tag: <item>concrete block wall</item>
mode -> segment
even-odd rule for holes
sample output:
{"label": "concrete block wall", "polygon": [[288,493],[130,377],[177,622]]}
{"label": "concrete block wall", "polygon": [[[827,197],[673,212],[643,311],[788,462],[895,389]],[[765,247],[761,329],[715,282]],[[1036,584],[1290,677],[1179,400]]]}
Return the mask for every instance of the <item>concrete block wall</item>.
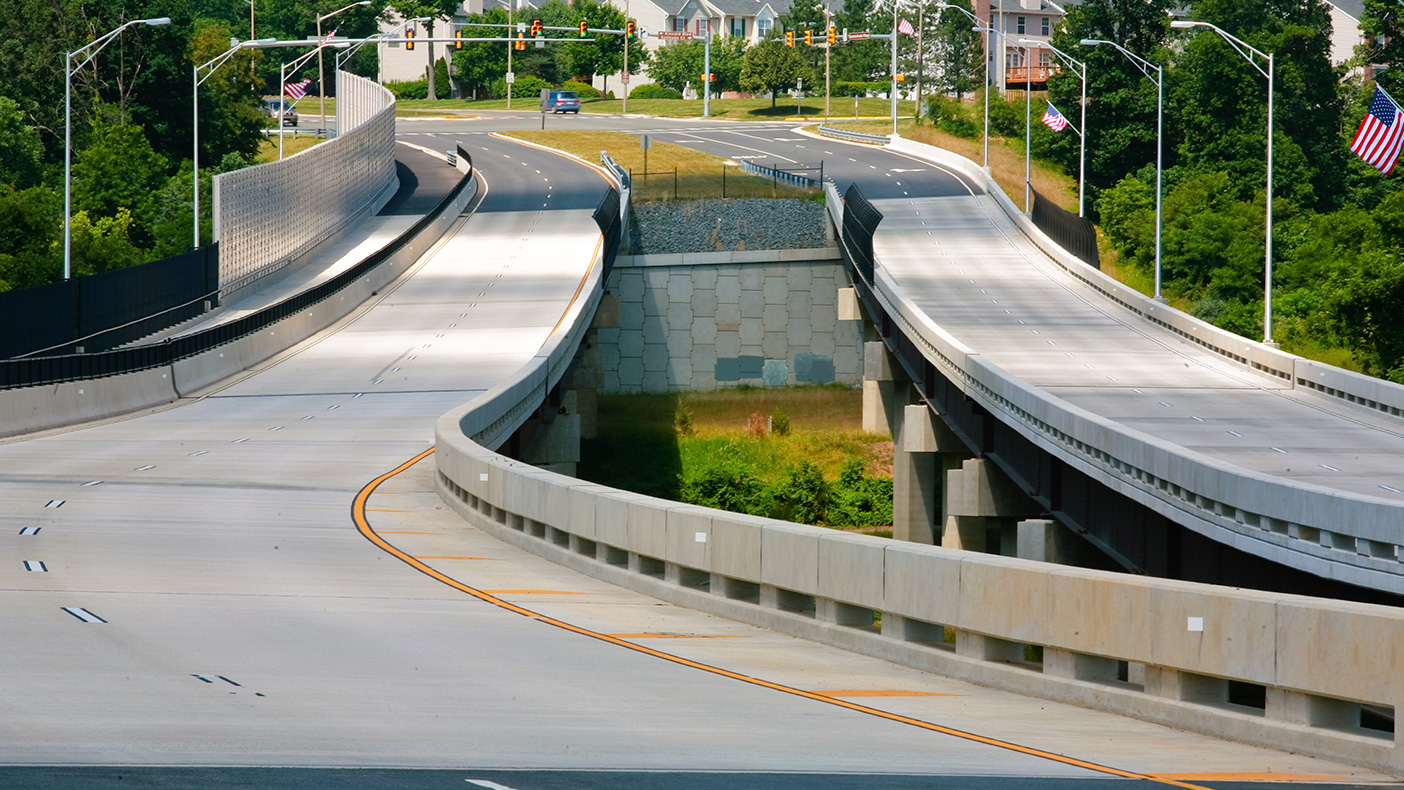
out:
{"label": "concrete block wall", "polygon": [[862,329],[860,321],[839,319],[839,290],[848,283],[837,249],[823,249],[619,257],[606,285],[610,293],[597,320],[597,341],[601,349],[602,393],[708,391],[743,384],[762,386],[839,383],[853,385],[862,379]]}

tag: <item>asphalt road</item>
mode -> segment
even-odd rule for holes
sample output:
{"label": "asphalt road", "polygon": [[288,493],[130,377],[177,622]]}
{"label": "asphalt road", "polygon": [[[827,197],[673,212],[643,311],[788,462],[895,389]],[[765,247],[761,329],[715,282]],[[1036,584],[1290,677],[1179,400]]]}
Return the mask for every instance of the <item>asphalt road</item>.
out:
{"label": "asphalt road", "polygon": [[[365,507],[370,526],[384,539],[462,583],[539,614],[688,660],[690,666],[581,635],[465,595],[384,554],[357,532],[349,510],[368,482],[428,449],[436,417],[499,381],[541,346],[575,292],[598,236],[589,215],[606,186],[597,172],[566,159],[493,138],[468,125],[442,133],[471,149],[485,188],[481,208],[408,277],[338,326],[241,376],[175,406],[80,428],[0,443],[0,767],[0,788],[479,787],[530,790],[573,787],[1067,788],[1119,783],[1219,787],[1221,778],[1316,777],[1341,785],[1384,778],[1346,766],[1248,747],[959,683],[672,606],[593,580],[507,546],[467,526],[434,495],[432,459],[419,462],[378,488]],[[819,700],[819,695],[902,716],[908,724]]]}

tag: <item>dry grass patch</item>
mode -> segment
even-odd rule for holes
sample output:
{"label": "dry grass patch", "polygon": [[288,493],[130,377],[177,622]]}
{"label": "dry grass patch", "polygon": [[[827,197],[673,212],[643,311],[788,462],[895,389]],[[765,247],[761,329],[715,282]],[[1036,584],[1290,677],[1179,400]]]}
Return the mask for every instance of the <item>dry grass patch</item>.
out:
{"label": "dry grass patch", "polygon": [[[286,158],[326,141],[313,133],[299,134],[295,137],[290,133],[283,140],[283,157]],[[259,150],[255,157],[255,165],[277,161],[279,157],[279,142],[276,135],[265,138],[260,144]]]}

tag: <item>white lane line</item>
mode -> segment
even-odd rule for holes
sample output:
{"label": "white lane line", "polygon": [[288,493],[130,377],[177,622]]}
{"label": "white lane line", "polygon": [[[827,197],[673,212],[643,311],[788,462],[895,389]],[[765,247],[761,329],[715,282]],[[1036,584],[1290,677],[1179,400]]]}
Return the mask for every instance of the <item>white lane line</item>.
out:
{"label": "white lane line", "polygon": [[302,416],[301,421],[308,421],[316,418],[312,415],[307,415],[303,417]]}
{"label": "white lane line", "polygon": [[1319,464],[1320,467],[1329,471],[1336,472],[1341,472],[1342,470],[1333,466],[1325,464]]}
{"label": "white lane line", "polygon": [[62,607],[63,610],[83,622],[97,624],[109,622],[81,607]]}
{"label": "white lane line", "polygon": [[1275,446],[1271,446],[1270,449],[1280,454],[1288,454],[1286,450]]}
{"label": "white lane line", "polygon": [[188,454],[193,457],[203,456],[202,455],[208,454],[208,451],[200,450],[202,451],[196,451]]}
{"label": "white lane line", "polygon": [[352,399],[358,399],[362,397],[363,397],[364,393],[358,393],[360,392],[353,394]]}
{"label": "white lane line", "polygon": [[62,507],[65,504],[66,500],[59,500],[50,500],[44,507],[54,509]]}
{"label": "white lane line", "polygon": [[27,571],[36,572],[49,572],[44,562],[40,561],[27,560],[23,562]]}
{"label": "white lane line", "polygon": [[283,430],[283,426],[274,426],[269,428],[269,431],[279,431]]}
{"label": "white lane line", "polygon": [[246,438],[240,438],[235,440],[234,439],[232,443],[238,444],[240,443],[244,443],[248,441],[248,438],[244,437]]}
{"label": "white lane line", "polygon": [[145,465],[137,468],[133,471],[146,471],[154,469],[156,467],[153,465]]}
{"label": "white lane line", "polygon": [[41,529],[41,527],[35,526],[31,526],[22,528],[19,532],[20,535],[37,535]]}
{"label": "white lane line", "polygon": [[1206,421],[1202,418],[1197,416],[1193,416],[1190,418],[1200,423],[1204,423]]}
{"label": "white lane line", "polygon": [[486,780],[466,779],[465,782],[490,790],[514,790],[513,788]]}
{"label": "white lane line", "polygon": [[1388,485],[1382,485],[1377,486],[1381,489],[1394,493],[1404,493],[1404,490]]}
{"label": "white lane line", "polygon": [[1238,438],[1242,438],[1243,434],[1233,430],[1228,430],[1227,433]]}
{"label": "white lane line", "polygon": [[1163,401],[1160,401],[1159,404],[1167,408],[1171,408],[1173,407],[1171,403]]}
{"label": "white lane line", "polygon": [[91,480],[80,485],[83,487],[91,487],[99,485],[104,482],[101,480]]}

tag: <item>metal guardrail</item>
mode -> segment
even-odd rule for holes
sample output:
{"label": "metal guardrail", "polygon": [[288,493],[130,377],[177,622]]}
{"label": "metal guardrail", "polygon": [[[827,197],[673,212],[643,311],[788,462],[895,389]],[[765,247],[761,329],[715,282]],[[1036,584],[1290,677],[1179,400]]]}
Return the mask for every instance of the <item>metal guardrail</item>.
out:
{"label": "metal guardrail", "polygon": [[606,151],[601,151],[601,161],[602,165],[611,171],[619,182],[622,189],[627,190],[631,189],[631,178],[629,172],[612,159]]}
{"label": "metal guardrail", "polygon": [[471,155],[459,145],[457,155],[469,164],[468,172],[434,210],[424,216],[405,232],[383,248],[347,270],[315,287],[231,322],[158,343],[126,347],[96,353],[0,360],[0,390],[44,385],[116,375],[163,367],[255,333],[334,295],[394,256],[437,218],[473,180]]}
{"label": "metal guardrail", "polygon": [[788,183],[807,188],[818,188],[822,186],[822,164],[816,167],[801,167],[796,169],[807,170],[818,170],[820,174],[819,179],[788,170],[756,164],[748,160],[739,160],[739,164],[742,171],[771,178],[775,181]]}
{"label": "metal guardrail", "polygon": [[820,125],[817,130],[821,135],[833,137],[840,139],[867,144],[886,145],[890,142],[890,137],[883,135],[877,135],[841,129],[824,125]]}

